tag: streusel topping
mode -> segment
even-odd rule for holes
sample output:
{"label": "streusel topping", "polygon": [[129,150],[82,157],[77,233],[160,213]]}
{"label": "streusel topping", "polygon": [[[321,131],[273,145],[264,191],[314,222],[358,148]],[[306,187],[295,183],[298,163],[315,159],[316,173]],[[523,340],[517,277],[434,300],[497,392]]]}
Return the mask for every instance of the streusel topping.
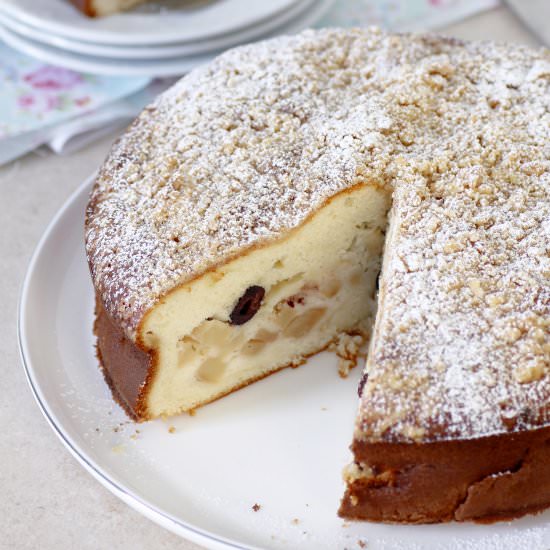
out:
{"label": "streusel topping", "polygon": [[358,183],[377,185],[395,194],[381,294],[382,302],[364,395],[366,405],[357,427],[360,437],[430,439],[456,435],[475,436],[548,423],[550,332],[550,56],[548,51],[484,43],[467,43],[427,36],[395,36],[373,29],[312,31],[231,50],[207,66],[191,73],[144,111],[117,143],[97,178],[87,216],[87,250],[95,284],[108,310],[133,339],[141,316],[166,292],[248,249],[276,239],[298,225],[336,193]]}
{"label": "streusel topping", "polygon": [[367,367],[369,377],[363,395],[356,436],[372,440],[405,440],[426,441],[459,437],[476,437],[543,426],[550,421],[550,67],[548,52],[537,54],[523,49],[484,43],[449,50],[437,60],[433,58],[402,68],[404,80],[415,83],[394,113],[396,126],[411,132],[405,147],[395,151],[391,165],[394,193],[375,333]]}

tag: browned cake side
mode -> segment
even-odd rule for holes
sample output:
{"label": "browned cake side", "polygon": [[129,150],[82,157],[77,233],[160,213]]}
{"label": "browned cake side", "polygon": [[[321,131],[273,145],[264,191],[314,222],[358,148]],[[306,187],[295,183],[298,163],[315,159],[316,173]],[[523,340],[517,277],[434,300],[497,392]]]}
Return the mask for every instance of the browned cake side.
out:
{"label": "browned cake side", "polygon": [[340,515],[348,518],[387,522],[426,523],[455,520],[460,521],[470,520],[488,522],[513,518],[541,510],[550,504],[550,427],[537,430],[459,441],[444,441],[432,443],[368,443],[354,442],[352,448],[356,460],[363,464],[362,470],[370,468],[370,477],[353,475],[357,465],[348,469],[348,487],[339,511]]}
{"label": "browned cake side", "polygon": [[102,371],[115,399],[124,409],[129,416],[136,420],[140,419],[141,403],[142,399],[147,390],[147,380],[151,375],[154,363],[154,356],[141,349],[125,335],[121,328],[114,323],[102,305],[101,300],[96,299],[96,320],[94,326],[94,331],[97,338],[97,353]]}

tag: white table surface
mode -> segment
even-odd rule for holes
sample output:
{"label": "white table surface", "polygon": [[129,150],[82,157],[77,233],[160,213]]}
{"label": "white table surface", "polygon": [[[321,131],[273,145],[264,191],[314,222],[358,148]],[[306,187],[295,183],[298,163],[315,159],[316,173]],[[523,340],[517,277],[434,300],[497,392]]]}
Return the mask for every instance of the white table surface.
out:
{"label": "white table surface", "polygon": [[[0,297],[0,372],[2,393],[0,407],[0,549],[58,550],[67,549],[170,549],[193,550],[199,547],[172,534],[130,509],[95,481],[68,453],[46,423],[34,401],[26,382],[18,354],[16,332],[16,314],[20,286],[33,249],[49,221],[71,192],[102,162],[115,136],[114,134],[73,155],[61,157],[39,150],[0,169],[0,279],[2,286]],[[537,41],[506,8],[498,8],[445,29],[446,33],[465,38],[495,39],[520,42],[536,45]]]}

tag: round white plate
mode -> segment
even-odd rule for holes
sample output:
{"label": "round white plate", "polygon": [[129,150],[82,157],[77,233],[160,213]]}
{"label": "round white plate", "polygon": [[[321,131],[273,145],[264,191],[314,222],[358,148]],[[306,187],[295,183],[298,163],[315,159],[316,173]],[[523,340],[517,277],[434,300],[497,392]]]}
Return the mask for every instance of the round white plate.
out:
{"label": "round white plate", "polygon": [[[80,40],[106,44],[131,45],[148,45],[201,40],[237,31],[267,20],[280,14],[291,7],[298,0],[271,0],[267,2],[254,0],[171,0],[160,0],[156,3],[161,7],[155,12],[145,11],[149,6],[127,12],[100,18],[90,18],[85,16],[66,0],[0,0],[0,10],[9,15],[28,24],[53,34]],[[175,3],[180,7],[176,9],[161,9],[165,6]]]}
{"label": "round white plate", "polygon": [[[216,51],[198,55],[164,59],[132,60],[120,60],[69,52],[25,37],[4,26],[0,25],[0,38],[10,46],[20,51],[43,61],[78,71],[100,74],[119,76],[177,76],[187,72],[193,68],[209,61],[222,51]],[[289,23],[271,31],[261,38],[267,38],[281,34],[290,34],[298,32],[312,25],[321,18],[335,0],[314,0],[313,5],[304,10]]]}
{"label": "round white plate", "polygon": [[335,357],[323,353],[297,369],[287,369],[198,410],[195,417],[184,416],[140,424],[131,423],[114,403],[97,366],[92,330],[93,293],[85,257],[82,226],[91,179],[75,192],[48,227],[34,254],[23,285],[19,318],[20,348],[28,379],[40,408],[59,437],[80,463],[101,483],[139,512],[178,534],[213,549],[254,548],[330,550],[359,549],[364,542],[369,550],[547,550],[550,545],[550,512],[517,520],[488,526],[465,524],[407,526],[346,522],[335,515],[344,488],[340,471],[350,459],[349,451],[357,399],[358,368],[344,381],[338,376]]}
{"label": "round white plate", "polygon": [[239,43],[244,43],[261,37],[273,30],[286,24],[298,17],[303,17],[306,10],[312,8],[316,0],[298,0],[293,6],[272,18],[256,25],[239,31],[208,39],[189,43],[143,46],[139,45],[129,46],[122,46],[79,41],[74,39],[56,35],[30,25],[1,12],[0,13],[0,24],[22,37],[60,49],[65,51],[101,57],[131,60],[137,60],[156,59],[196,55],[231,47]]}

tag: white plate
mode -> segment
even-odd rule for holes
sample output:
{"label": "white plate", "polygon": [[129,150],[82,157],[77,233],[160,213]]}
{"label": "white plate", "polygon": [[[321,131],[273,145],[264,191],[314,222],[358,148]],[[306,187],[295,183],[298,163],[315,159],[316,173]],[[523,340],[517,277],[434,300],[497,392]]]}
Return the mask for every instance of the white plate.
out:
{"label": "white plate", "polygon": [[[345,380],[338,378],[335,357],[323,353],[299,368],[282,371],[199,410],[195,417],[186,416],[141,424],[131,423],[114,403],[100,373],[94,353],[92,331],[93,294],[84,252],[82,226],[90,184],[89,180],[78,189],[53,220],[37,247],[25,278],[20,305],[19,334],[21,353],[31,387],[42,411],[67,448],[97,480],[139,512],[176,533],[212,549],[237,548],[309,549],[313,550],[360,549],[359,541],[366,542],[368,550],[547,550],[550,546],[550,511],[511,522],[486,526],[466,524],[407,526],[344,522],[335,515],[343,489],[341,470],[348,461],[357,396],[358,368]],[[262,506],[254,513],[253,504]]]}
{"label": "white plate", "polygon": [[305,15],[305,11],[313,7],[316,0],[298,0],[293,6],[274,17],[257,25],[232,33],[209,39],[189,43],[143,46],[126,46],[108,45],[81,41],[56,35],[27,24],[0,12],[0,24],[22,37],[63,50],[76,53],[102,57],[132,60],[156,59],[196,55],[231,47],[237,44],[252,41],[288,23],[294,19]]}
{"label": "white plate", "polygon": [[[7,28],[0,25],[0,37],[10,46],[20,51],[43,61],[78,71],[100,74],[119,76],[177,76],[187,72],[193,68],[209,61],[222,51],[216,51],[205,54],[165,59],[133,60],[119,60],[70,52],[27,38]],[[311,26],[323,16],[335,0],[314,0],[314,4],[306,9],[289,23],[271,31],[261,38],[267,38],[281,34],[292,34]]]}
{"label": "white plate", "polygon": [[[237,31],[267,20],[280,14],[291,7],[298,0],[271,0],[267,2],[254,0],[206,0],[202,2],[180,2],[180,9],[160,10],[156,13],[146,13],[136,10],[101,18],[89,18],[80,13],[68,0],[0,0],[0,11],[30,25],[53,34],[78,40],[107,44],[130,45],[148,45],[201,40]],[[166,1],[159,0],[157,3],[162,6]]]}

